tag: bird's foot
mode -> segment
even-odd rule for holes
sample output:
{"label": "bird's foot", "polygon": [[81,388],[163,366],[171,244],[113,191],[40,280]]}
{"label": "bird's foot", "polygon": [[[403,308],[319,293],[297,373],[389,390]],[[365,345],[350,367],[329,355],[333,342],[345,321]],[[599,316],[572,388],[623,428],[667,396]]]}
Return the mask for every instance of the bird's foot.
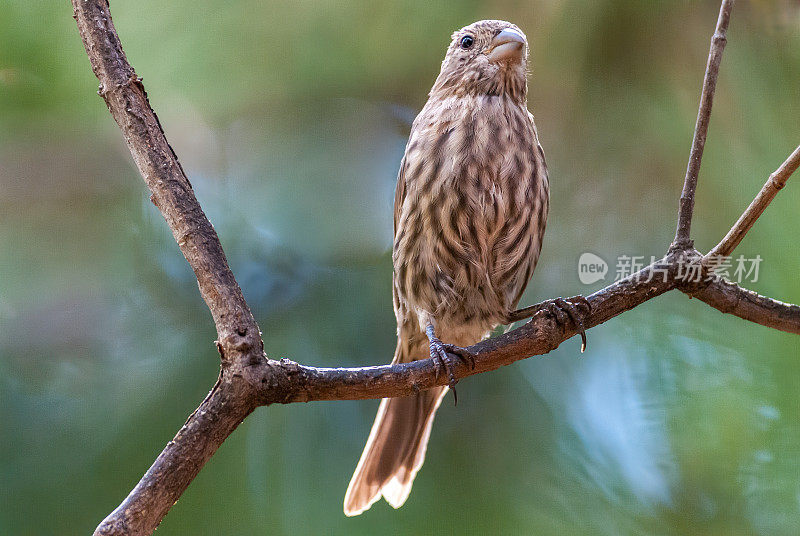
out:
{"label": "bird's foot", "polygon": [[581,337],[581,352],[585,352],[587,340],[585,333],[585,328],[583,323],[581,309],[587,314],[591,312],[591,305],[585,297],[580,295],[565,299],[561,297],[546,301],[536,305],[517,310],[509,314],[509,324],[525,318],[532,318],[541,311],[546,311],[560,324],[564,326],[570,319],[575,326],[576,330]]}
{"label": "bird's foot", "polygon": [[461,362],[475,369],[475,356],[472,352],[465,348],[443,342],[435,336],[432,326],[429,325],[426,331],[430,344],[430,354],[431,358],[435,359],[438,365],[436,372],[437,379],[441,369],[448,374],[449,381],[448,385],[453,392],[455,404],[457,404],[457,393],[455,387],[457,381],[454,374],[454,365],[451,360],[451,355],[455,355]]}

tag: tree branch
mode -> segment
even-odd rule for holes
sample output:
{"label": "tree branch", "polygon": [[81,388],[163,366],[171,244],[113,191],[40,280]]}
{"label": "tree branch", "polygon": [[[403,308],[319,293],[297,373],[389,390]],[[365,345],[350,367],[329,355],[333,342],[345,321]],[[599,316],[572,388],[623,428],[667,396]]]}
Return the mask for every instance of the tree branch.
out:
{"label": "tree branch", "polygon": [[782,165],[774,172],[770,176],[755,198],[722,240],[706,255],[704,259],[724,257],[729,257],[767,207],[785,185],[790,176],[800,167],[800,146],[798,146]]}
{"label": "tree branch", "polygon": [[[318,368],[303,366],[288,360],[282,360],[263,372],[271,378],[265,384],[262,402],[266,404],[334,400],[371,399],[412,395],[421,390],[447,385],[449,380],[446,374],[440,374],[440,365],[433,358],[408,363],[356,368]],[[494,370],[532,356],[545,354],[557,348],[560,344],[578,333],[574,323],[560,324],[543,309],[524,325],[505,334],[479,342],[468,349],[475,354],[475,369],[462,362],[454,363],[453,371],[457,379]],[[591,312],[579,311],[585,329],[602,324],[612,318],[676,287],[678,283],[675,258],[667,257],[586,297],[591,307]]]}
{"label": "tree branch", "polygon": [[715,32],[712,37],[703,84],[700,102],[689,159],[679,206],[679,215],[675,238],[673,243],[680,248],[691,247],[690,234],[698,176],[704,150],[722,54],[727,41],[727,31],[734,0],[722,0]]}
{"label": "tree branch", "polygon": [[135,162],[151,193],[151,200],[164,216],[183,254],[195,273],[201,294],[213,317],[223,349],[224,357],[232,359],[235,355],[249,353],[260,356],[263,346],[258,328],[230,269],[216,233],[196,199],[191,186],[173,150],[167,140],[156,115],[150,106],[142,82],[128,62],[114,27],[107,2],[100,0],[73,0],[74,16],[94,73],[100,81],[99,93],[105,101],[111,114],[121,130]]}
{"label": "tree branch", "polygon": [[136,486],[119,506],[104,519],[95,531],[94,535],[146,535],[152,533],[172,506],[223,442],[256,407],[255,398],[244,381],[223,381],[221,376],[207,397],[188,419],[186,423],[164,449]]}
{"label": "tree branch", "polygon": [[800,334],[800,306],[786,303],[763,296],[721,278],[698,290],[682,289],[685,293],[702,301],[724,313],[728,313],[748,321],[789,333]]}
{"label": "tree branch", "polygon": [[222,442],[258,404],[257,389],[243,380],[242,368],[250,364],[266,364],[259,328],[230,269],[217,235],[195,198],[192,188],[149,103],[144,87],[127,60],[112,22],[107,2],[102,0],[73,0],[73,14],[93,70],[100,82],[99,92],[122,132],[135,162],[151,193],[151,200],[163,215],[184,256],[194,271],[200,291],[215,322],[222,368],[220,378],[206,399],[169,444],[123,503],[100,524],[95,534],[150,534]]}
{"label": "tree branch", "polygon": [[[357,368],[318,368],[303,366],[288,360],[274,361],[264,355],[259,329],[231,272],[216,233],[203,212],[149,102],[141,82],[125,57],[105,0],[72,0],[75,18],[93,70],[100,81],[100,92],[120,129],[157,208],[162,212],[181,250],[197,276],[199,289],[212,314],[219,336],[217,345],[221,358],[221,372],[213,389],[126,498],[96,529],[95,535],[144,535],[152,533],[198,472],[236,427],[259,405],[318,400],[345,400],[409,395],[450,381],[432,358],[404,364]],[[679,263],[701,258],[688,244],[697,177],[732,0],[723,0],[709,59],[693,145],[683,193],[676,240],[665,258],[587,297],[592,311],[580,311],[585,328],[592,328],[667,291],[678,288],[721,310],[748,320],[795,333],[800,329],[800,307],[766,298],[726,282],[713,282],[703,286],[685,284],[678,276]],[[488,371],[534,355],[546,354],[577,333],[575,324],[560,324],[543,311],[522,327],[469,347],[476,354],[474,370],[461,362],[453,368],[456,379]]]}

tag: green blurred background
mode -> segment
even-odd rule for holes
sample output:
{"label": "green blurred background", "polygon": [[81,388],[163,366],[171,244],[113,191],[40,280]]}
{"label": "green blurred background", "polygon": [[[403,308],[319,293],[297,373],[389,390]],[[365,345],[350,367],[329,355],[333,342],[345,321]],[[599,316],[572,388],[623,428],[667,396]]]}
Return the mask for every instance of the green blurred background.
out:
{"label": "green blurred background", "polygon": [[[522,304],[562,295],[592,292],[612,280],[618,255],[661,255],[671,241],[708,44],[719,6],[716,1],[609,0],[296,2],[115,0],[112,12],[125,48],[212,222],[261,327],[269,355],[321,366],[377,364],[391,360],[395,329],[390,296],[391,209],[395,178],[411,120],[424,103],[453,30],[481,18],[511,19],[527,32],[531,47],[530,109],[535,113],[551,171],[552,209],[542,259]],[[577,339],[551,353],[461,382],[458,408],[447,398],[438,416],[427,459],[406,505],[396,512],[382,502],[360,517],[348,520],[341,512],[342,497],[374,417],[377,401],[318,403],[259,409],[229,438],[165,519],[158,534],[770,534],[796,534],[800,523],[800,339],[726,316],[675,291],[590,331],[588,352],[579,358]],[[0,535],[86,534],[120,502],[212,385],[218,372],[215,332],[190,270],[154,206],[100,97],[74,24],[68,2],[4,2],[0,16]],[[706,251],[722,236],[766,179],[800,141],[800,7],[796,1],[740,1],[734,12],[699,186],[694,232],[698,247]],[[800,224],[800,186],[791,181],[736,252],[764,258],[754,289],[786,301],[800,302],[796,230]],[[612,264],[605,281],[583,286],[577,278],[577,258],[589,250]]]}

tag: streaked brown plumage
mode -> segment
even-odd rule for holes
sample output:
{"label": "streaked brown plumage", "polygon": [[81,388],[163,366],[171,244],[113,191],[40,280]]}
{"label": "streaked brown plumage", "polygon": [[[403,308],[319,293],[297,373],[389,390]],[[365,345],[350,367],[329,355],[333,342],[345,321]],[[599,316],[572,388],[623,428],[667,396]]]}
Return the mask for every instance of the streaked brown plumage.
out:
{"label": "streaked brown plumage", "polygon": [[[441,342],[466,347],[486,337],[492,328],[508,322],[535,267],[541,246],[548,211],[549,188],[545,161],[531,113],[527,109],[527,42],[520,29],[506,21],[479,21],[454,33],[439,75],[420,114],[415,118],[400,169],[394,209],[394,308],[398,324],[398,342],[393,363],[443,356]],[[406,501],[415,476],[423,462],[434,415],[448,387],[424,391],[415,396],[382,400],[369,438],[345,496],[344,512],[354,516],[369,508],[382,494],[395,509]]]}

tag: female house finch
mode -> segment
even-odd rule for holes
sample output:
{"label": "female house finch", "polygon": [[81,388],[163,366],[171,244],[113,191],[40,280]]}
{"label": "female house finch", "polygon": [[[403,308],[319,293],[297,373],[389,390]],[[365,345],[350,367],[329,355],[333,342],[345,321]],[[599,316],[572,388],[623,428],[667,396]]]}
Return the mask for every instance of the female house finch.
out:
{"label": "female house finch", "polygon": [[[454,33],[439,74],[424,107],[414,121],[399,172],[394,206],[393,299],[398,328],[398,340],[393,364],[434,357],[449,371],[447,352],[468,356],[463,347],[482,340],[494,327],[531,314],[516,314],[515,308],[537,263],[548,213],[549,187],[545,160],[532,115],[527,110],[527,43],[525,35],[512,23],[490,19],[471,24]],[[349,516],[361,514],[383,495],[392,507],[399,508],[409,496],[414,477],[423,463],[434,415],[449,387],[437,387],[412,396],[382,400],[368,440],[347,491],[343,511]]]}

